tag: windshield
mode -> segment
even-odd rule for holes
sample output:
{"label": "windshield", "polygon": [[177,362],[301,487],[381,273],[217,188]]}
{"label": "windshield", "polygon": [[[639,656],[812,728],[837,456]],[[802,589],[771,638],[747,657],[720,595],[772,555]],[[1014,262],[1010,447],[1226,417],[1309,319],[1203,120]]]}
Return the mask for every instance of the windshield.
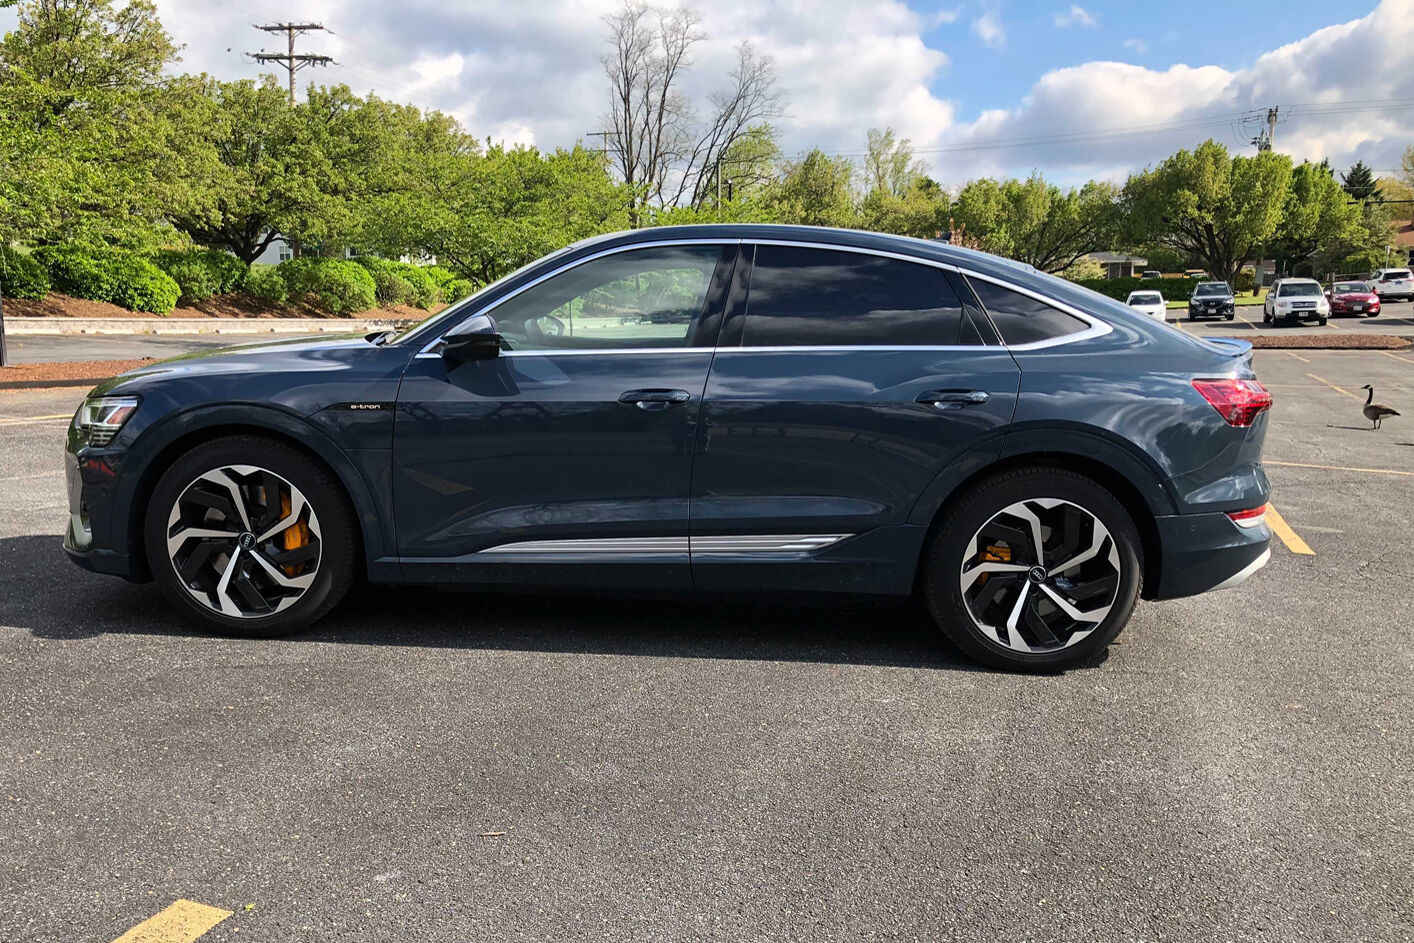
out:
{"label": "windshield", "polygon": [[1163,304],[1163,297],[1157,292],[1137,292],[1130,295],[1129,304]]}
{"label": "windshield", "polygon": [[472,294],[449,305],[445,308],[401,332],[393,338],[392,342],[399,343],[425,339],[430,340],[437,330],[437,326],[448,318],[472,304],[493,289],[497,288],[527,269],[544,261],[556,258],[576,248],[576,244],[561,249],[533,261],[485,286]]}
{"label": "windshield", "polygon": [[1381,281],[1408,280],[1412,277],[1410,270],[1393,270],[1383,273]]}
{"label": "windshield", "polygon": [[1227,295],[1231,291],[1225,283],[1205,283],[1197,286],[1194,293],[1196,295]]}
{"label": "windshield", "polygon": [[1368,285],[1362,282],[1346,282],[1334,284],[1333,292],[1338,294],[1351,293],[1368,293],[1369,289]]}
{"label": "windshield", "polygon": [[1295,297],[1318,296],[1322,294],[1320,286],[1313,282],[1283,284],[1278,293],[1280,297]]}

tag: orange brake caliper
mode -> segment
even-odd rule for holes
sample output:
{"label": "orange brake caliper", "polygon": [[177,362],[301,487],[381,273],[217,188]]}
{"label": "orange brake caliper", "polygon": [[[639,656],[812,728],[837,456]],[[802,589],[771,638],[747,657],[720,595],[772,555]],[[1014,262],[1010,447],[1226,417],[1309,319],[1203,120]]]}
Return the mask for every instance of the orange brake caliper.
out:
{"label": "orange brake caliper", "polygon": [[[308,543],[309,537],[307,527],[303,522],[299,522],[285,530],[282,536],[283,548],[287,550],[297,549]],[[288,495],[282,495],[282,517],[288,517],[291,512],[291,503]],[[293,577],[298,574],[301,564],[292,564],[282,567],[287,576]]]}

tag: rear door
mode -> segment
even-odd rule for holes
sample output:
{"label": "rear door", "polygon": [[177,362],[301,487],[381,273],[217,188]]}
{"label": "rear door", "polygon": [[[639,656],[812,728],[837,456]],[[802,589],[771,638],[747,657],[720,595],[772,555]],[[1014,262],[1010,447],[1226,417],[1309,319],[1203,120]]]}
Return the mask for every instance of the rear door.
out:
{"label": "rear door", "polygon": [[846,588],[868,591],[906,591],[925,526],[908,523],[911,509],[943,469],[965,454],[996,457],[1013,412],[1020,372],[980,312],[969,311],[960,298],[971,298],[953,271],[901,257],[829,247],[762,242],[743,248],[742,265],[755,256],[748,280],[734,293],[704,395],[692,490],[692,553],[694,582],[701,588],[740,586],[765,589]]}

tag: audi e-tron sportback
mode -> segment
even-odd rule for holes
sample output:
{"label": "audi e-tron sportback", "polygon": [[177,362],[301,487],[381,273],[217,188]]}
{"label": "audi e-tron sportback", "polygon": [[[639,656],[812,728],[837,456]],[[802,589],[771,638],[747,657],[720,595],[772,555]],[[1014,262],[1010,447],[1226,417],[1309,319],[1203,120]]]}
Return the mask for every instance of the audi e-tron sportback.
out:
{"label": "audi e-tron sportback", "polygon": [[1181,597],[1239,583],[1268,561],[1267,480],[1260,457],[1271,398],[1253,374],[1248,343],[1201,341],[1069,282],[987,255],[930,241],[817,228],[728,225],[640,230],[584,241],[538,261],[401,333],[254,344],[148,365],[100,384],[77,412],[67,443],[70,518],[64,546],[81,567],[157,584],[180,611],[218,631],[270,637],[304,628],[333,609],[355,578],[377,583],[744,593],[809,591],[922,596],[944,634],[973,657],[999,667],[1048,671],[1094,657],[1126,624],[1137,600]]}

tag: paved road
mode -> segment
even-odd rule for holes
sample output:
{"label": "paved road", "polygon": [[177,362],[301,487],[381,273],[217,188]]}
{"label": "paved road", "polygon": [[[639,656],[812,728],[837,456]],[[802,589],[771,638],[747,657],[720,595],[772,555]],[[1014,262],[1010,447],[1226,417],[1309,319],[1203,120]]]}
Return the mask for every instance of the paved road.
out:
{"label": "paved road", "polygon": [[[1102,664],[1038,679],[973,670],[907,604],[565,599],[383,590],[361,592],[309,635],[252,643],[204,636],[178,621],[152,588],[85,574],[65,563],[57,542],[65,511],[57,458],[63,421],[14,422],[73,410],[75,393],[0,394],[0,868],[0,940],[104,943],[181,897],[236,912],[202,938],[210,941],[775,940],[1409,940],[1414,924],[1413,606],[1407,576],[1414,540],[1414,355],[1259,351],[1258,367],[1277,395],[1268,452],[1277,508],[1313,554],[1276,547],[1271,565],[1242,590],[1145,606]],[[1351,392],[1367,381],[1408,417],[1370,433]]]}

